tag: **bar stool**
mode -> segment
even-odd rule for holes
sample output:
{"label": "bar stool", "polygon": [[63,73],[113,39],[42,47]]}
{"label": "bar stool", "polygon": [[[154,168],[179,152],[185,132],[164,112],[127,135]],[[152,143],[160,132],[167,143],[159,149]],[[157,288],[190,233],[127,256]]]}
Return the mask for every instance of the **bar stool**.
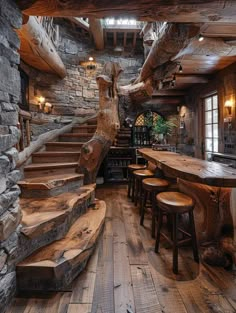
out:
{"label": "bar stool", "polygon": [[134,196],[134,180],[133,173],[135,170],[139,170],[147,168],[146,167],[146,165],[140,164],[129,164],[128,167],[128,193],[127,195],[130,199],[131,195],[133,200]]}
{"label": "bar stool", "polygon": [[[199,258],[197,244],[194,219],[193,212],[194,206],[194,202],[192,198],[182,193],[178,192],[161,192],[156,196],[157,204],[159,209],[157,231],[157,235],[155,247],[155,252],[158,252],[159,249],[160,237],[161,234],[168,242],[172,244],[173,248],[173,272],[178,275],[178,247],[184,243],[191,242],[192,244],[193,255],[196,262],[199,262]],[[172,218],[172,240],[165,234],[161,232],[161,229],[163,221],[163,215],[170,215]],[[178,227],[178,216],[185,213],[189,214],[190,233],[183,230]],[[189,238],[178,240],[178,230]]]}
{"label": "bar stool", "polygon": [[154,178],[147,178],[143,179],[142,183],[143,193],[143,202],[141,208],[141,212],[140,225],[143,225],[144,220],[145,210],[147,203],[148,196],[150,196],[152,213],[152,219],[151,234],[154,239],[155,235],[155,227],[157,214],[156,205],[156,195],[161,192],[166,191],[169,185],[169,183],[166,179],[158,178],[152,177]]}
{"label": "bar stool", "polygon": [[[150,170],[147,168],[148,169],[138,170],[133,172],[134,177],[135,191],[134,200],[136,207],[139,199],[141,202],[142,196],[142,180],[146,178],[150,178],[154,176],[154,172]],[[141,208],[141,204],[140,203],[140,208]],[[140,209],[140,214],[141,212],[141,210]]]}

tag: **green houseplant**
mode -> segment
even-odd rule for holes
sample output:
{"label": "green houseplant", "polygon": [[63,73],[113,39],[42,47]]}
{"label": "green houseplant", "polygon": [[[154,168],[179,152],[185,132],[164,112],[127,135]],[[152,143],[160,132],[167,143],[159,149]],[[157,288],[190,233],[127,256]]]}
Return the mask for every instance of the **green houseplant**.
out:
{"label": "green houseplant", "polygon": [[177,126],[174,119],[167,120],[160,116],[158,116],[156,123],[153,125],[152,130],[153,140],[155,143],[159,143],[166,144],[168,134],[169,135],[171,135],[173,128],[177,127]]}

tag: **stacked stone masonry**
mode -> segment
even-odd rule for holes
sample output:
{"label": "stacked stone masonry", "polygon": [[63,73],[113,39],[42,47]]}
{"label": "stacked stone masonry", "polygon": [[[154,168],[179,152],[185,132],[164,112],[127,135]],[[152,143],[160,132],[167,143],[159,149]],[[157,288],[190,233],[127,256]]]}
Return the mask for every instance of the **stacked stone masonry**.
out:
{"label": "stacked stone masonry", "polygon": [[20,100],[20,75],[18,69],[20,58],[18,52],[20,42],[18,37],[14,30],[20,27],[22,23],[22,16],[14,1],[10,0],[2,0],[0,3],[0,94],[0,312],[3,312],[14,294],[16,285],[15,278],[15,266],[14,261],[15,257],[14,252],[17,250],[18,236],[21,218],[21,213],[19,203],[20,188],[16,185],[20,177],[20,172],[15,169],[18,156],[18,152],[14,147],[19,140],[20,133],[17,127],[18,121],[18,104]]}
{"label": "stacked stone masonry", "polygon": [[[67,71],[67,75],[63,80],[51,74],[43,73],[21,62],[22,69],[28,74],[30,83],[29,98],[31,109],[37,112],[38,108],[37,101],[37,97],[42,95],[49,102],[53,105],[53,114],[58,115],[77,115],[81,116],[92,115],[97,112],[99,99],[98,87],[96,81],[96,77],[102,70],[104,64],[109,61],[118,62],[124,70],[119,81],[119,85],[125,85],[137,76],[138,69],[142,67],[143,58],[142,54],[137,51],[118,53],[114,52],[114,48],[108,48],[101,52],[94,50],[93,45],[88,33],[80,33],[80,29],[73,27],[64,20],[62,24],[59,20],[60,36],[60,43],[57,48],[65,66]],[[87,69],[89,55],[93,57],[95,61],[95,70]]]}

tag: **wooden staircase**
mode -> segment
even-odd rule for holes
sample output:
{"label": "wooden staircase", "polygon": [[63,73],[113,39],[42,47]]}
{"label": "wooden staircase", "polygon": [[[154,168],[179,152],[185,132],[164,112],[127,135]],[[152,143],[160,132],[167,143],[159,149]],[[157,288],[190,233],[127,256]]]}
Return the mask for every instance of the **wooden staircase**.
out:
{"label": "wooden staircase", "polygon": [[19,182],[22,191],[21,198],[22,220],[21,237],[19,251],[20,258],[16,268],[18,290],[30,290],[41,291],[66,289],[72,281],[84,267],[93,250],[104,223],[106,207],[104,201],[94,200],[95,184],[89,185],[83,185],[83,175],[76,172],[81,148],[84,142],[90,139],[96,129],[96,124],[94,120],[82,125],[74,126],[71,133],[60,135],[57,142],[48,142],[45,146],[45,150],[32,154],[32,164],[24,166],[24,179]]}

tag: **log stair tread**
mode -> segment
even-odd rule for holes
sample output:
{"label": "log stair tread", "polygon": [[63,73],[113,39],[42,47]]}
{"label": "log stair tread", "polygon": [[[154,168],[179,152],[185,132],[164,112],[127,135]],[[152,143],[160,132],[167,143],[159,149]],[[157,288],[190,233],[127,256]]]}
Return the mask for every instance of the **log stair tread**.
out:
{"label": "log stair tread", "polygon": [[93,130],[95,131],[97,127],[97,125],[83,125],[79,126],[74,126],[72,129],[72,130],[74,133],[78,131],[78,132],[80,131],[87,130],[91,131]]}
{"label": "log stair tread", "polygon": [[95,183],[90,185],[85,185],[77,189],[76,191],[63,193],[55,197],[38,199],[37,198],[33,199],[22,198],[20,202],[22,213],[22,227],[21,232],[27,236],[32,238],[44,233],[54,228],[65,221],[66,216],[73,213],[73,209],[81,203],[89,198],[94,191],[95,187]]}
{"label": "log stair tread", "polygon": [[63,150],[67,148],[76,149],[81,148],[84,143],[85,142],[48,142],[45,144],[47,149],[51,147],[52,149],[53,147],[53,149],[57,147],[62,149],[62,151],[65,151]]}
{"label": "log stair tread", "polygon": [[86,263],[94,248],[105,221],[106,205],[104,201],[95,201],[95,207],[90,209],[73,224],[66,236],[62,239],[40,249],[17,265],[17,280],[19,290],[65,290],[66,286],[71,283],[81,270],[85,267]]}
{"label": "log stair tread", "polygon": [[49,190],[58,187],[64,186],[66,183],[71,182],[78,180],[83,179],[84,175],[82,174],[56,174],[58,175],[45,176],[41,177],[27,178],[18,182],[19,185],[24,188],[29,189],[44,189]]}
{"label": "log stair tread", "polygon": [[65,162],[63,163],[33,163],[29,165],[25,166],[24,170],[27,171],[33,170],[37,169],[42,170],[62,168],[74,167],[78,166],[78,162]]}
{"label": "log stair tread", "polygon": [[32,154],[32,156],[36,156],[40,157],[41,156],[56,156],[54,157],[61,156],[74,156],[78,155],[78,156],[80,155],[80,151],[43,151],[41,152],[37,152]]}
{"label": "log stair tread", "polygon": [[81,138],[84,137],[92,137],[93,135],[92,133],[86,132],[83,132],[79,133],[65,133],[59,136],[62,137],[73,137],[77,138],[76,137],[80,138],[81,136]]}

